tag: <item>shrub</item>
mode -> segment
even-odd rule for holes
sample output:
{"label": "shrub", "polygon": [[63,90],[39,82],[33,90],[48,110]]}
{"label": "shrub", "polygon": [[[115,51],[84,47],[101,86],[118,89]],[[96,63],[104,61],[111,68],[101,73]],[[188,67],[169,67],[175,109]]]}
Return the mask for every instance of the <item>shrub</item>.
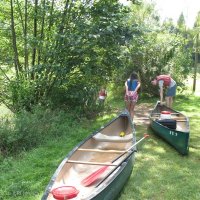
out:
{"label": "shrub", "polygon": [[54,139],[58,138],[64,134],[66,134],[71,127],[75,126],[76,122],[73,118],[74,118],[72,114],[59,110],[55,110],[53,111],[49,109],[45,109],[41,107],[36,107],[32,113],[25,111],[23,111],[17,114],[13,118],[5,117],[1,119],[0,124],[1,125],[0,132],[0,151],[2,155],[6,156],[6,155],[19,153],[19,152],[24,150],[28,150],[44,143],[45,141],[53,138]]}

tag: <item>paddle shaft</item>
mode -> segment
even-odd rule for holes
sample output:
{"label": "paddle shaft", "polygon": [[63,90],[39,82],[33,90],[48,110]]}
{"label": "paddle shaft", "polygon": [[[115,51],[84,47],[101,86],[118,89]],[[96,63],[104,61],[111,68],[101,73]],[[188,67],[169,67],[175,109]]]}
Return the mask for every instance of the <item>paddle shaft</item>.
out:
{"label": "paddle shaft", "polygon": [[[120,160],[120,163],[109,172],[106,176],[107,177],[102,178],[104,179],[100,181],[95,187],[97,187],[109,177],[121,164],[125,161],[135,152],[137,151],[135,150],[133,151],[131,151],[129,155],[125,157],[121,162]],[[144,137],[143,137],[137,142],[129,148],[126,152],[122,154],[113,161],[114,162],[126,153],[128,152],[140,142],[145,139],[145,138],[149,136],[150,135],[145,134]]]}
{"label": "paddle shaft", "polygon": [[[84,186],[88,186],[90,185],[97,180],[100,176],[109,166],[106,166],[105,164],[105,166],[99,169],[88,176],[81,181],[81,182]],[[143,138],[142,138],[137,142],[129,148],[123,153],[112,161],[111,163],[113,163],[114,162],[127,153],[132,149],[140,142],[144,139],[150,135],[145,134]],[[123,161],[127,159],[127,157],[131,156],[129,155],[125,157],[122,161],[122,162],[120,161],[120,164],[116,164],[115,168],[118,168],[120,165]],[[133,150],[131,153],[134,152]]]}
{"label": "paddle shaft", "polygon": [[145,133],[144,137],[143,137],[138,141],[134,144],[128,149],[123,153],[113,160],[112,163],[119,159],[120,158],[128,152],[139,143],[147,137],[150,135],[146,134]]}
{"label": "paddle shaft", "polygon": [[126,157],[115,167],[99,182],[95,187],[96,188],[104,182],[117,168],[124,162],[135,152],[137,151],[135,150],[133,151]]}

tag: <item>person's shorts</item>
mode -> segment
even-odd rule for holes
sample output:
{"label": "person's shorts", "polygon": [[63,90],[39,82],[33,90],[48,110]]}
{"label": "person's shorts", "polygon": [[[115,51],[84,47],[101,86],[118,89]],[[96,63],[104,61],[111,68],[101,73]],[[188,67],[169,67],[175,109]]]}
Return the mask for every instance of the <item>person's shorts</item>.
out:
{"label": "person's shorts", "polygon": [[125,101],[136,102],[137,102],[138,98],[138,93],[137,92],[132,94],[130,93],[129,95],[125,94],[124,99]]}
{"label": "person's shorts", "polygon": [[166,95],[166,97],[175,96],[176,94],[176,89],[177,85],[175,84],[173,87],[169,88],[168,89]]}

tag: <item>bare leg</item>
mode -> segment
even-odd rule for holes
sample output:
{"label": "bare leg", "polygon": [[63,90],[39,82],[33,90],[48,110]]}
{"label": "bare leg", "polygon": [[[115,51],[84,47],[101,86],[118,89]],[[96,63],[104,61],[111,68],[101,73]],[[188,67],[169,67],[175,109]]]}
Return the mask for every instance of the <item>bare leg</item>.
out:
{"label": "bare leg", "polygon": [[130,102],[131,103],[130,101],[126,101],[126,103],[125,101],[126,107],[130,115],[131,115],[130,110],[130,104],[131,106]]}
{"label": "bare leg", "polygon": [[131,102],[130,107],[131,118],[133,121],[134,115],[134,110],[136,102],[135,104],[135,102]]}
{"label": "bare leg", "polygon": [[173,96],[169,97],[169,108],[172,108],[173,101],[173,97],[171,97]]}
{"label": "bare leg", "polygon": [[166,99],[166,106],[169,107],[170,107],[170,97],[168,97],[164,98]]}

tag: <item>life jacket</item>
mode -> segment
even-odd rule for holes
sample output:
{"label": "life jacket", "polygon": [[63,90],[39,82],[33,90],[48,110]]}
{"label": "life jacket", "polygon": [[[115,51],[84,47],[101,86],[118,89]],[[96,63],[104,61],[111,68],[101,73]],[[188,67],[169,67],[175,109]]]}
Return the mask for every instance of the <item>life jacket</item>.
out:
{"label": "life jacket", "polygon": [[133,80],[132,83],[129,79],[128,81],[127,79],[128,91],[134,91],[136,88],[138,84],[138,80]]}
{"label": "life jacket", "polygon": [[169,86],[171,82],[171,77],[168,75],[160,75],[156,77],[157,82],[161,80],[165,81],[164,82],[164,86]]}
{"label": "life jacket", "polygon": [[99,92],[99,96],[107,96],[107,94],[105,90],[102,91],[102,90]]}

